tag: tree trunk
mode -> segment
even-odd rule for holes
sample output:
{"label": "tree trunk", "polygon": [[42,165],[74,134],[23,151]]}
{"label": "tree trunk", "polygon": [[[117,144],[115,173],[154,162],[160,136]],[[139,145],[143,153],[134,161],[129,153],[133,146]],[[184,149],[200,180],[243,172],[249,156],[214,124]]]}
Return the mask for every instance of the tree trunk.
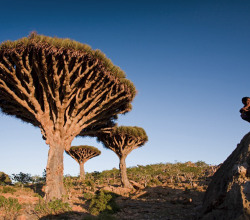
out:
{"label": "tree trunk", "polygon": [[119,163],[120,173],[122,186],[125,188],[133,188],[128,179],[127,174],[126,161],[125,163],[126,156],[122,156],[120,159],[120,165]]}
{"label": "tree trunk", "polygon": [[64,170],[63,164],[63,160],[64,146],[65,145],[54,142],[51,144],[50,142],[50,148],[48,154],[48,158],[46,170],[46,180],[45,195],[45,199],[46,201],[50,201],[54,199],[62,199],[65,192],[63,181],[63,168]]}
{"label": "tree trunk", "polygon": [[85,175],[84,166],[84,162],[83,162],[81,163],[80,164],[80,180],[83,180],[81,181],[85,180]]}

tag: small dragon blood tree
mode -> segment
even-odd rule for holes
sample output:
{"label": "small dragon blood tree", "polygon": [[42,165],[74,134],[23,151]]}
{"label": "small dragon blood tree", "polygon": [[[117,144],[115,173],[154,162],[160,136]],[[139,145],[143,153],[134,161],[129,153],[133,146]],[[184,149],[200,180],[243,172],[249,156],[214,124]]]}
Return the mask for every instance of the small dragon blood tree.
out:
{"label": "small dragon blood tree", "polygon": [[110,149],[116,153],[120,160],[119,166],[122,186],[128,188],[132,188],[132,186],[129,181],[127,175],[126,165],[125,160],[128,154],[133,150],[145,144],[148,140],[147,134],[143,128],[137,127],[125,126],[121,126],[119,127],[115,127],[109,132],[102,133],[98,133],[97,138],[97,140],[103,143],[104,147]]}
{"label": "small dragon blood tree", "polygon": [[84,145],[80,145],[82,146],[73,146],[70,148],[71,149],[65,152],[72,157],[75,160],[79,163],[80,167],[80,179],[83,180],[85,179],[85,176],[84,165],[88,160],[92,158],[100,155],[102,153],[98,149],[92,146]]}
{"label": "small dragon blood tree", "polygon": [[72,140],[78,135],[85,135],[85,132],[92,134],[99,130],[105,130],[117,118],[117,114],[123,114],[131,110],[131,103],[136,93],[135,88],[131,81],[127,80],[123,71],[118,67],[113,65],[111,61],[99,50],[93,50],[87,45],[68,39],[62,39],[43,36],[33,33],[29,36],[16,41],[9,41],[5,42],[0,45],[0,109],[6,114],[15,116],[20,119],[33,125],[40,128],[42,135],[49,147],[48,160],[46,170],[45,200],[61,199],[65,191],[63,184],[63,152],[70,149]]}

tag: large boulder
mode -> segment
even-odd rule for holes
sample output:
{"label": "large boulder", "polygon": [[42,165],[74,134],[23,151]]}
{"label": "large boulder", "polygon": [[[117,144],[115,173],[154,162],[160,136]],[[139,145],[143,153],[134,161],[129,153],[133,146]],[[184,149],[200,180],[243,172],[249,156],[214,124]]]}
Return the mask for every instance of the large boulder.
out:
{"label": "large boulder", "polygon": [[241,141],[233,152],[225,161],[217,171],[212,178],[204,197],[202,209],[200,213],[199,219],[206,220],[250,220],[250,133],[247,133]]}

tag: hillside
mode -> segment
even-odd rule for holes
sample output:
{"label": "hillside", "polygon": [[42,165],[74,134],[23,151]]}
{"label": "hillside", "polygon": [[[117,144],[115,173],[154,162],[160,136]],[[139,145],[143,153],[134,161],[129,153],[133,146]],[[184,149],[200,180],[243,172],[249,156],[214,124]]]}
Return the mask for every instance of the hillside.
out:
{"label": "hillside", "polygon": [[210,181],[210,178],[216,170],[216,166],[210,166],[200,161],[196,163],[189,162],[185,163],[176,163],[158,164],[143,166],[139,166],[128,168],[128,176],[135,189],[131,191],[120,187],[119,170],[115,168],[111,170],[100,172],[87,173],[86,180],[81,182],[78,177],[65,176],[64,180],[64,184],[67,190],[67,197],[64,202],[58,200],[45,204],[42,199],[44,182],[37,180],[36,182],[24,184],[17,183],[9,186],[0,186],[0,219],[36,220],[37,219],[87,219],[150,219],[171,219],[181,220],[194,219],[200,207],[204,193]]}

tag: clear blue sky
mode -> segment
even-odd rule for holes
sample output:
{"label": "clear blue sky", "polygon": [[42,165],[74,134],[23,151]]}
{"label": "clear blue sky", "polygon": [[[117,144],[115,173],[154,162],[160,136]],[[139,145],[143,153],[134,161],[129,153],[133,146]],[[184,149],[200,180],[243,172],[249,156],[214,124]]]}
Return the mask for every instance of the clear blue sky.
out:
{"label": "clear blue sky", "polygon": [[[70,38],[89,45],[93,48],[102,50],[112,61],[126,72],[128,78],[133,81],[139,93],[133,103],[133,110],[124,116],[120,116],[118,121],[119,125],[139,126],[145,129],[149,137],[148,143],[141,148],[133,151],[127,158],[127,167],[131,166],[180,161],[194,161],[202,160],[210,164],[218,164],[224,161],[234,149],[244,135],[249,132],[249,124],[240,118],[239,110],[242,106],[241,101],[242,96],[250,96],[250,0],[231,0],[177,1],[138,0],[130,1],[116,0],[70,1],[60,0],[16,1],[1,1],[0,26],[0,42],[18,39],[27,35],[34,30],[41,34],[63,38]],[[22,172],[41,175],[47,161],[48,147],[43,140],[39,129],[8,116],[0,114],[0,170],[9,174]],[[77,138],[71,143],[75,145],[86,144],[96,146],[102,151],[102,155],[88,161],[85,166],[87,172],[118,168],[118,157],[111,151],[103,148],[95,139]],[[65,174],[77,175],[79,171],[78,163],[65,154]]]}

